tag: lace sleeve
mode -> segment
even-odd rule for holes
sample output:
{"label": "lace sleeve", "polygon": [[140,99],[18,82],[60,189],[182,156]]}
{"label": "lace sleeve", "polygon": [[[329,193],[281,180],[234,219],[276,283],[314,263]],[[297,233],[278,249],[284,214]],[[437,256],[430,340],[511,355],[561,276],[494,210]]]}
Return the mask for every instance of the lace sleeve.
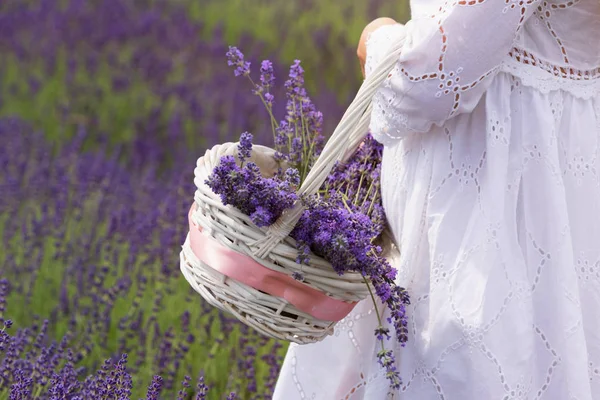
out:
{"label": "lace sleeve", "polygon": [[367,42],[367,57],[365,71],[369,73],[387,50],[390,43],[399,35],[406,35],[403,51],[397,64],[374,97],[370,129],[377,139],[385,143],[393,142],[412,132],[427,132],[433,124],[440,125],[453,116],[472,111],[483,95],[491,78],[499,69],[503,60],[510,51],[518,31],[541,0],[479,0],[439,1],[440,6],[431,12],[431,0],[413,0],[410,6],[428,8],[428,13],[409,21],[405,26],[399,25],[383,26],[372,33]]}

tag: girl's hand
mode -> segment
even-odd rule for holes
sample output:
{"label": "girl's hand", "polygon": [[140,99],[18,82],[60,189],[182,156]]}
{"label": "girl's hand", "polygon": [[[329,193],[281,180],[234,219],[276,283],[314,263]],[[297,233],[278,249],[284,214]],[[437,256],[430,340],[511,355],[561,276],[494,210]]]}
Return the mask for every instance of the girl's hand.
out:
{"label": "girl's hand", "polygon": [[365,76],[365,68],[364,70],[366,59],[366,43],[368,36],[378,28],[385,25],[392,25],[397,23],[396,21],[390,18],[383,17],[376,19],[367,25],[364,29],[361,35],[358,46],[357,51],[357,55],[360,62],[361,70],[364,78]]}

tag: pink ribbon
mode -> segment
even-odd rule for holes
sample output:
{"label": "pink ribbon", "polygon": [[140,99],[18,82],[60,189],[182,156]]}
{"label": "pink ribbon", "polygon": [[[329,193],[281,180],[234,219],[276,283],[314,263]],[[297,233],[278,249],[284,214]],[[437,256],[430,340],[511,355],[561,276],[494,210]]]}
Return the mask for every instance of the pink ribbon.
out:
{"label": "pink ribbon", "polygon": [[320,320],[329,321],[338,321],[344,318],[355,306],[357,302],[347,302],[329,297],[324,293],[294,279],[290,276],[270,269],[260,264],[250,257],[225,247],[209,236],[202,233],[202,228],[193,222],[191,216],[196,206],[194,202],[188,216],[190,231],[189,237],[191,250],[198,259],[224,275],[256,289],[277,297],[283,298],[300,310]]}

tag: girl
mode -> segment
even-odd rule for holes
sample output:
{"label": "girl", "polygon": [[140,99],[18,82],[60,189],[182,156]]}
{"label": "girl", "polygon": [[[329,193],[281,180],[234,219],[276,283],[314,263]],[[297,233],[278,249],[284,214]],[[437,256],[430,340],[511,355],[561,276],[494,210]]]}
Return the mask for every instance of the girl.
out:
{"label": "girl", "polygon": [[404,40],[403,51],[395,67],[374,98],[371,132],[383,144],[382,193],[387,217],[402,255],[397,282],[408,289],[413,301],[409,311],[409,343],[395,352],[403,382],[401,389],[393,392],[376,360],[375,317],[368,298],[337,326],[334,335],[315,345],[290,346],[275,393],[275,400],[318,399],[501,400],[505,399],[580,400],[600,399],[600,1],[594,0],[412,0],[412,20],[403,26],[389,19],[378,20],[366,27],[357,50],[367,76],[394,41]]}

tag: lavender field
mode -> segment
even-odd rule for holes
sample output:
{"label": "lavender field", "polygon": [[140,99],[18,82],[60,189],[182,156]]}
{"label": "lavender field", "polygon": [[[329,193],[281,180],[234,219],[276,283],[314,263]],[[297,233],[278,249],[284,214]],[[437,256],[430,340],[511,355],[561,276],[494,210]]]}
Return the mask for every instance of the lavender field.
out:
{"label": "lavender field", "polygon": [[[266,112],[245,81],[234,77],[225,57],[229,44],[240,47],[255,67],[265,58],[272,59],[281,84],[293,59],[302,59],[311,98],[324,115],[325,132],[331,132],[360,83],[360,71],[355,56],[355,44],[365,23],[382,14],[405,20],[407,2],[311,0],[7,0],[0,2],[0,399],[269,399],[287,344],[262,338],[233,319],[211,308],[191,289],[179,271],[179,250],[187,232],[187,213],[193,198],[193,166],[205,149],[217,143],[236,140],[243,131],[253,132],[256,141],[269,145],[272,138]],[[282,115],[284,104],[275,102],[275,115]]]}

